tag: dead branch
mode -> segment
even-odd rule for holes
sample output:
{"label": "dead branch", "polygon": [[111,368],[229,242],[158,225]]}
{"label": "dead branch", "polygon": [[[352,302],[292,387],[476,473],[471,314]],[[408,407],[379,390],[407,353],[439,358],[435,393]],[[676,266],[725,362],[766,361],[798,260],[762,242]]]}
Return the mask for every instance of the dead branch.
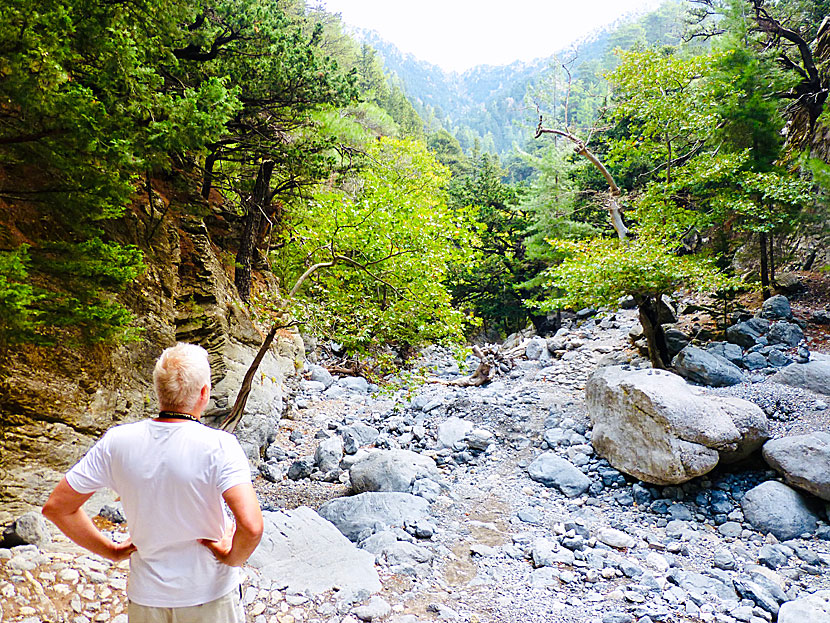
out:
{"label": "dead branch", "polygon": [[251,388],[254,377],[262,360],[270,347],[273,340],[278,330],[296,326],[300,323],[296,321],[282,325],[274,325],[266,336],[257,354],[248,369],[234,404],[228,416],[221,422],[219,428],[232,434],[244,415],[244,411]]}
{"label": "dead branch", "polygon": [[431,379],[430,382],[449,386],[472,387],[478,387],[490,382],[497,376],[508,372],[516,366],[513,357],[502,351],[499,345],[492,344],[485,346],[483,349],[473,345],[472,352],[480,361],[479,365],[472,375],[449,381],[438,379]]}
{"label": "dead branch", "polygon": [[626,240],[629,231],[622,220],[621,211],[617,198],[621,192],[613,177],[604,165],[582,140],[569,132],[543,127],[543,118],[540,116],[535,136],[537,138],[546,133],[564,137],[574,143],[575,152],[589,160],[602,174],[609,186],[609,194],[607,205],[611,222],[620,240]]}

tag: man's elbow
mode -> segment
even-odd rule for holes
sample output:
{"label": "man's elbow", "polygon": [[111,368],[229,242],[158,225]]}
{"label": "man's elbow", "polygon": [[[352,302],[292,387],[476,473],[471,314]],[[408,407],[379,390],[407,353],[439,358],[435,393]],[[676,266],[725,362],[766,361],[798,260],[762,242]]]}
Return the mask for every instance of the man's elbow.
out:
{"label": "man's elbow", "polygon": [[261,514],[258,514],[257,516],[245,519],[241,521],[237,520],[237,531],[243,531],[252,540],[258,543],[263,535],[264,525]]}
{"label": "man's elbow", "polygon": [[54,519],[56,515],[56,511],[53,504],[52,505],[48,499],[41,509],[41,514],[47,519],[54,523]]}

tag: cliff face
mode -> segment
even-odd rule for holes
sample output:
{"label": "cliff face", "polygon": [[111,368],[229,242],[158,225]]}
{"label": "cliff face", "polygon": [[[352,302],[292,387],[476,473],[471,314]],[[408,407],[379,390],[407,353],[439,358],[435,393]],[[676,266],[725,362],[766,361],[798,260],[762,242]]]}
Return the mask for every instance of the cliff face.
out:
{"label": "cliff face", "polygon": [[[232,407],[244,374],[262,342],[262,331],[255,325],[246,307],[238,300],[232,280],[232,255],[215,242],[231,238],[231,228],[215,212],[204,219],[190,216],[177,218],[168,215],[187,212],[165,204],[167,217],[155,209],[152,214],[131,212],[112,225],[110,234],[119,241],[138,245],[145,254],[146,272],[119,297],[136,315],[143,330],[140,341],[119,345],[72,348],[23,346],[11,352],[0,364],[0,526],[42,503],[63,474],[111,426],[151,416],[158,410],[152,388],[152,366],[162,350],[178,341],[198,343],[209,351],[212,369],[213,399],[206,412],[217,420]],[[249,456],[255,460],[274,433],[284,406],[283,399],[303,355],[303,342],[296,333],[282,332],[266,356],[255,379],[244,418],[236,432]]]}

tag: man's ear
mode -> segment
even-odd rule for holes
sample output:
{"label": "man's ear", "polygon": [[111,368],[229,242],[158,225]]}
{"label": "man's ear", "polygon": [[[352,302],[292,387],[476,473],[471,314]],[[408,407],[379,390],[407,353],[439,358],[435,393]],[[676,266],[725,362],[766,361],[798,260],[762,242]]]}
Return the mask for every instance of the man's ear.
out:
{"label": "man's ear", "polygon": [[211,388],[209,384],[206,384],[202,386],[200,394],[201,399],[206,402],[210,399],[210,394]]}

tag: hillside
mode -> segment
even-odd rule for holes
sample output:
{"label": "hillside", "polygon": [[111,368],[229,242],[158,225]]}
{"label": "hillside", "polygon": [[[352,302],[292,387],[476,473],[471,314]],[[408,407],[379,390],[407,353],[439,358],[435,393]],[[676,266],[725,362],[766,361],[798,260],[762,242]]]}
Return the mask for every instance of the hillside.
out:
{"label": "hillside", "polygon": [[[374,32],[358,29],[354,31],[355,36],[373,47],[381,57],[387,71],[400,79],[404,90],[418,112],[432,130],[443,128],[451,132],[459,141],[463,149],[470,154],[478,138],[481,150],[504,155],[511,151],[514,143],[523,144],[529,139],[529,129],[535,125],[536,114],[534,102],[527,100],[528,92],[543,81],[546,76],[563,62],[567,62],[575,84],[592,85],[603,82],[601,75],[615,64],[614,49],[628,48],[639,43],[646,45],[676,45],[680,42],[684,25],[682,15],[684,8],[681,3],[670,1],[652,13],[625,17],[571,45],[562,45],[549,56],[528,62],[519,61],[503,66],[479,65],[461,73],[448,71],[403,52]],[[581,88],[571,88],[575,98]]]}

